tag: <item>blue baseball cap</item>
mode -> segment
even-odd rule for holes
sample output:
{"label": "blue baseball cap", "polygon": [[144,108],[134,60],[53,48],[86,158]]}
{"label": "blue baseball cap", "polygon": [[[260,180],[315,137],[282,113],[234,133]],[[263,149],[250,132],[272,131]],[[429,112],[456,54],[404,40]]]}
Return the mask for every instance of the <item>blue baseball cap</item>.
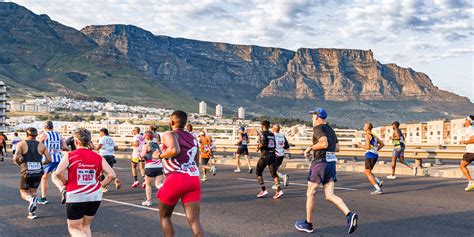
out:
{"label": "blue baseball cap", "polygon": [[314,110],[310,111],[309,110],[309,114],[316,114],[319,118],[326,119],[328,115],[327,114],[326,110],[322,108],[315,108]]}

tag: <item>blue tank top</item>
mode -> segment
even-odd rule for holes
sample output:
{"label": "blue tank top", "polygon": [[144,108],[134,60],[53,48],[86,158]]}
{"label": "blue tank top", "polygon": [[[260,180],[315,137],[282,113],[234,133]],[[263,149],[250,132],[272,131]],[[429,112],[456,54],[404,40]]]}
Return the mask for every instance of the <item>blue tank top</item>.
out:
{"label": "blue tank top", "polygon": [[51,156],[52,162],[60,162],[61,158],[62,158],[61,149],[61,144],[62,142],[61,137],[59,133],[55,131],[49,131],[47,132],[46,133],[47,137],[44,143],[49,152],[50,156]]}

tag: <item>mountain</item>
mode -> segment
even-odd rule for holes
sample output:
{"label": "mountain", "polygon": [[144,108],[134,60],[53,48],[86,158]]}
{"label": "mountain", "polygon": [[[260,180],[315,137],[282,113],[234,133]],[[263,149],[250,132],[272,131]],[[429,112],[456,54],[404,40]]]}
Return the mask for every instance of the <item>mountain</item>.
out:
{"label": "mountain", "polygon": [[155,35],[148,31],[131,25],[109,25],[87,26],[79,31],[56,22],[45,15],[37,15],[25,8],[13,3],[0,3],[0,80],[6,81],[12,88],[12,94],[18,96],[26,94],[58,94],[93,99],[105,99],[136,104],[196,110],[198,101],[205,100],[209,105],[222,104],[228,113],[243,105],[252,114],[285,117],[300,117],[309,109],[316,106],[326,106],[332,118],[338,125],[359,126],[367,119],[382,124],[395,119],[402,121],[421,120],[462,115],[474,109],[474,105],[466,98],[437,88],[426,74],[392,64],[382,64],[375,59],[371,50],[338,49],[314,49],[302,48],[295,51],[279,48],[209,42]]}

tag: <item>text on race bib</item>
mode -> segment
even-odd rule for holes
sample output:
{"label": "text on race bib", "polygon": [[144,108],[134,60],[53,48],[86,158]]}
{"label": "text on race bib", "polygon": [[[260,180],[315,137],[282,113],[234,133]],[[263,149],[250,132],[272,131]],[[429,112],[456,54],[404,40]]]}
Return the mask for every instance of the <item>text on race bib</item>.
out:
{"label": "text on race bib", "polygon": [[190,161],[192,162],[185,163],[181,165],[181,169],[187,173],[191,176],[199,176],[199,169],[194,161]]}
{"label": "text on race bib", "polygon": [[30,171],[40,170],[41,168],[42,167],[40,162],[27,162],[27,169]]}
{"label": "text on race bib", "polygon": [[90,169],[77,169],[77,184],[80,185],[93,185],[97,183],[96,174],[96,170]]}
{"label": "text on race bib", "polygon": [[326,152],[326,161],[329,162],[336,161],[337,159],[337,158],[334,152]]}

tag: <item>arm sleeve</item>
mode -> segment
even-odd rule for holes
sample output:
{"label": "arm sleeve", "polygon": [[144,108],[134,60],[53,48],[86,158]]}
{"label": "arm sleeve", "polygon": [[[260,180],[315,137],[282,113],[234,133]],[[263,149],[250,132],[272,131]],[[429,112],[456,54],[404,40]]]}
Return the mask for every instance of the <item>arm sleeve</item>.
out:
{"label": "arm sleeve", "polygon": [[288,149],[290,146],[287,139],[285,138],[287,137],[284,137],[284,141],[285,145],[284,143],[284,149]]}

